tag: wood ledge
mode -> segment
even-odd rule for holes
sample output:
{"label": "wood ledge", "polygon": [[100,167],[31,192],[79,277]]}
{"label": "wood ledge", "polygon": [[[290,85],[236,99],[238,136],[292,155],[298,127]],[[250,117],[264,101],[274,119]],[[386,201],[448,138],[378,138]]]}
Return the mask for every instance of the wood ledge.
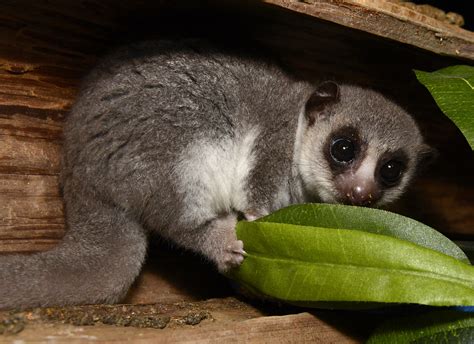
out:
{"label": "wood ledge", "polygon": [[380,0],[303,0],[263,0],[263,2],[335,23],[348,27],[407,44],[442,55],[466,59],[474,61],[474,33],[453,25],[442,22],[406,7],[392,2]]}

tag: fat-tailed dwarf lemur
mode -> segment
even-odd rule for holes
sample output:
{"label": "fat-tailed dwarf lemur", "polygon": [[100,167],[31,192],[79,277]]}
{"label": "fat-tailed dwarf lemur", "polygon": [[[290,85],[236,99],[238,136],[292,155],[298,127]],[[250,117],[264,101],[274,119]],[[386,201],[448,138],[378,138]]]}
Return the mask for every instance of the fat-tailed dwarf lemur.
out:
{"label": "fat-tailed dwarf lemur", "polygon": [[422,158],[431,152],[412,117],[400,106],[375,90],[350,84],[327,81],[316,84],[294,78],[271,59],[252,52],[221,48],[201,40],[182,40],[141,41],[119,49],[105,59],[85,78],[81,91],[64,125],[64,150],[61,180],[64,197],[67,229],[63,240],[51,250],[27,255],[0,255],[0,309],[39,306],[116,302],[124,296],[139,273],[146,255],[148,233],[155,232],[172,243],[193,251],[212,261],[221,273],[241,264],[245,254],[243,243],[236,238],[235,227],[238,219],[252,220],[291,204],[316,201],[366,206],[381,206],[398,198],[412,179]]}

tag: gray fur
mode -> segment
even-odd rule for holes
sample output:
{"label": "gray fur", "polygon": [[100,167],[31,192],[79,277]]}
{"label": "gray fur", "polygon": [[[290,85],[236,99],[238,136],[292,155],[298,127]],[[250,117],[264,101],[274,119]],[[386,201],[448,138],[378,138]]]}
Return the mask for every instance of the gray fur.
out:
{"label": "gray fur", "polygon": [[356,127],[360,137],[367,147],[365,154],[376,161],[386,152],[403,151],[408,158],[406,169],[400,182],[397,186],[384,190],[381,199],[373,205],[378,206],[384,205],[398,199],[412,180],[421,161],[433,153],[431,148],[425,144],[418,128],[412,117],[400,106],[374,90],[359,87],[352,85],[340,85],[340,94],[339,101],[325,109],[314,128],[306,126],[304,134],[301,156],[297,160],[300,165],[300,172],[309,192],[317,194],[320,201],[331,203],[341,202],[342,196],[336,182],[341,177],[346,177],[358,171],[350,170],[343,173],[339,176],[335,176],[331,170],[323,152],[327,137],[338,128],[345,127]]}
{"label": "gray fur", "polygon": [[[237,241],[234,228],[238,215],[253,219],[286,205],[312,200],[337,201],[331,195],[335,190],[323,156],[318,151],[334,128],[348,121],[364,129],[364,139],[381,147],[410,147],[411,169],[404,178],[410,181],[423,143],[413,120],[400,108],[375,92],[341,84],[341,101],[331,106],[332,116],[319,116],[315,124],[309,126],[304,111],[306,102],[316,88],[308,83],[296,81],[273,63],[251,54],[226,52],[199,41],[161,41],[136,44],[123,48],[107,58],[86,79],[81,92],[65,124],[64,154],[62,175],[67,227],[62,243],[50,251],[28,255],[0,256],[0,308],[43,306],[120,301],[138,274],[145,258],[148,234],[153,231],[176,244],[199,253],[214,262],[222,272],[243,261],[242,242]],[[406,186],[404,182],[395,196]]]}

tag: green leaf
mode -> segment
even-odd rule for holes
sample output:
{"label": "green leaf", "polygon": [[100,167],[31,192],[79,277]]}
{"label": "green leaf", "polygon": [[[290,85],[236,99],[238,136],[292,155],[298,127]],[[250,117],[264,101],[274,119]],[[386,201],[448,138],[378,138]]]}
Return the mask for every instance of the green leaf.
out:
{"label": "green leaf", "polygon": [[474,66],[459,65],[445,68],[431,73],[417,70],[415,72],[418,79],[429,90],[439,107],[460,129],[473,150],[474,148]]}
{"label": "green leaf", "polygon": [[469,263],[469,260],[465,253],[455,244],[439,232],[413,219],[390,212],[378,209],[334,204],[303,204],[286,207],[277,211],[269,215],[258,220],[260,222],[272,222],[329,228],[352,229],[390,236],[409,241],[428,248],[438,251],[467,263]]}
{"label": "green leaf", "polygon": [[391,319],[382,324],[373,334],[366,343],[369,344],[417,343],[419,344],[424,343],[428,344],[435,343],[474,343],[474,314],[451,311],[438,311],[420,315],[420,314]]}
{"label": "green leaf", "polygon": [[[368,218],[368,229],[378,231],[370,213],[378,210],[355,207],[313,204],[288,207],[255,222],[240,221],[237,225],[237,237],[243,241],[247,255],[242,265],[231,272],[231,276],[250,290],[291,303],[313,305],[318,302],[338,302],[346,308],[353,308],[354,304],[344,304],[345,302],[398,303],[414,303],[439,306],[458,305],[474,305],[474,268],[450,256],[395,237],[357,230],[358,226],[363,226],[364,217]],[[384,211],[379,218],[399,217]],[[405,222],[398,218],[398,224],[403,227]],[[326,213],[322,215],[317,211],[325,208]],[[346,208],[348,213],[341,217],[337,215],[344,213]],[[380,231],[388,232],[382,224]],[[320,220],[321,226],[314,226]]]}

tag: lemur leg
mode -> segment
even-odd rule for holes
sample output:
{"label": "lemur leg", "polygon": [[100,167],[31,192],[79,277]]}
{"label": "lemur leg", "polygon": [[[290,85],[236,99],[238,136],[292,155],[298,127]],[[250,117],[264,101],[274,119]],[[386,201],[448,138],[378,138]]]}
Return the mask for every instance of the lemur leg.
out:
{"label": "lemur leg", "polygon": [[70,204],[66,203],[66,214],[68,229],[61,243],[51,250],[27,255],[8,255],[0,256],[0,309],[76,304],[107,303],[117,302],[123,297],[139,273],[146,254],[147,240],[144,229],[120,210],[91,198],[76,196]]}

